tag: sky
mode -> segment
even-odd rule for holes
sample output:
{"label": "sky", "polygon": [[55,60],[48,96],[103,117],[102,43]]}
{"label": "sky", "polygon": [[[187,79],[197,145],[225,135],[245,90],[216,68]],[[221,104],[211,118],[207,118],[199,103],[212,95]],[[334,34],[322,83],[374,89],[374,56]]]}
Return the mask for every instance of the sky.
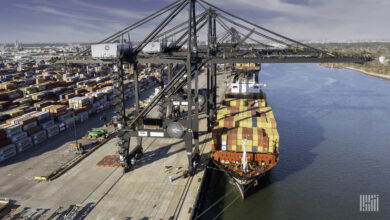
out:
{"label": "sky", "polygon": [[[64,42],[68,43],[77,42],[95,42],[101,40],[110,35],[150,14],[174,1],[171,0],[42,0],[0,0],[0,43],[12,43],[16,40],[28,43]],[[226,10],[283,35],[299,40],[324,41],[361,41],[390,40],[390,0],[384,0],[207,0],[211,3]],[[161,20],[157,20],[130,33],[130,39],[139,40],[146,36]],[[177,22],[183,21],[188,14],[183,12],[176,18]]]}

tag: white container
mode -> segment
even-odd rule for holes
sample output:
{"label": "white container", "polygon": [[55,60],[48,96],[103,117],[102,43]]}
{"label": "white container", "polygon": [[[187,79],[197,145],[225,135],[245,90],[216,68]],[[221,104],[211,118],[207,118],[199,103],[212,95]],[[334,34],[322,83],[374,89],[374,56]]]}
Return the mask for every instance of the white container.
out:
{"label": "white container", "polygon": [[47,137],[50,138],[58,134],[59,134],[59,126],[60,125],[56,124],[51,127],[47,129]]}
{"label": "white container", "polygon": [[22,116],[18,118],[12,119],[10,121],[11,124],[16,125],[21,124],[19,122],[30,117],[29,115],[22,115]]}
{"label": "white container", "polygon": [[52,124],[50,127],[46,128],[47,132],[50,132],[52,130],[59,129],[59,124]]}
{"label": "white container", "polygon": [[72,118],[73,114],[73,112],[69,112],[65,114],[64,115],[58,116],[58,120],[62,122],[68,120],[70,118]]}
{"label": "white container", "polygon": [[158,53],[163,51],[163,49],[167,48],[167,43],[165,42],[151,42],[147,44],[142,50],[142,52],[147,53]]}
{"label": "white container", "polygon": [[72,104],[85,104],[92,101],[91,100],[89,97],[75,97],[70,99],[69,98],[69,103]]}
{"label": "white container", "polygon": [[44,129],[48,129],[48,128],[53,126],[55,124],[53,120],[49,120],[51,121],[48,121],[43,124],[41,124],[42,128]]}
{"label": "white container", "polygon": [[37,117],[38,120],[45,119],[43,118],[50,117],[50,113],[48,112],[39,112],[33,115],[33,116]]}
{"label": "white container", "polygon": [[30,137],[26,137],[22,139],[21,139],[15,143],[17,147],[18,146],[22,146],[27,145],[32,142],[32,138]]}
{"label": "white container", "polygon": [[22,131],[22,126],[20,125],[8,125],[2,128],[6,131],[6,133],[8,138],[14,134],[15,134]]}
{"label": "white container", "polygon": [[98,98],[102,97],[104,94],[105,93],[100,92],[99,92],[92,93],[92,96]]}
{"label": "white container", "polygon": [[45,136],[44,136],[34,139],[34,141],[33,141],[35,145],[39,144],[46,140],[47,138],[46,134],[45,132]]}
{"label": "white container", "polygon": [[131,45],[127,44],[108,43],[105,44],[99,44],[91,45],[91,53],[93,58],[118,58],[119,56],[119,52],[124,51],[129,51],[132,49]]}
{"label": "white container", "polygon": [[31,137],[27,137],[23,139],[22,139],[19,141],[15,143],[17,147],[18,152],[21,152],[33,146],[33,143]]}
{"label": "white container", "polygon": [[28,136],[26,132],[19,132],[15,134],[11,137],[10,138],[13,143],[14,143],[20,140],[21,139],[22,139]]}
{"label": "white container", "polygon": [[66,126],[65,123],[60,123],[59,126],[59,131],[61,132],[66,130]]}
{"label": "white container", "polygon": [[16,155],[16,149],[15,144],[11,144],[1,148],[0,151],[0,161],[6,160],[7,159]]}
{"label": "white container", "polygon": [[44,138],[46,138],[46,130],[42,130],[36,133],[31,136],[33,139],[34,140]]}
{"label": "white container", "polygon": [[105,87],[101,90],[105,93],[112,93],[113,91],[113,87],[111,86],[106,86],[108,87]]}
{"label": "white container", "polygon": [[55,130],[54,130],[47,134],[47,138],[51,138],[57,135],[58,133],[59,135],[59,129]]}

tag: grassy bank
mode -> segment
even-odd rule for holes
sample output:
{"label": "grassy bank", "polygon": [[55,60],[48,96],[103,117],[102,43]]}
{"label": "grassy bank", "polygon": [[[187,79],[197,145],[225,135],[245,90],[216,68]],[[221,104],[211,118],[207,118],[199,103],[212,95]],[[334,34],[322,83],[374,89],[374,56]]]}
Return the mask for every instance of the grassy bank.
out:
{"label": "grassy bank", "polygon": [[390,62],[386,65],[379,63],[379,57],[384,56],[388,59],[390,59],[390,43],[378,42],[373,42],[371,43],[332,43],[316,44],[312,44],[315,48],[325,49],[329,50],[333,52],[337,52],[345,54],[358,54],[367,53],[371,55],[373,59],[372,61],[362,64],[346,63],[324,64],[320,64],[328,67],[339,68],[347,68],[357,70],[369,75],[371,75],[383,78],[388,78],[382,76],[390,76]]}

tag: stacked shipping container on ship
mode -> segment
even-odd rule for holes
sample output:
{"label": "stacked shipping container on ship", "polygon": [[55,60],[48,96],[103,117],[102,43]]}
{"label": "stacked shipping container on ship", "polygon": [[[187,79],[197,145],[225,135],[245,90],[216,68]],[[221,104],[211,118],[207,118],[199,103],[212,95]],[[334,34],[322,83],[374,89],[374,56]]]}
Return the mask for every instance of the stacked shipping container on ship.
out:
{"label": "stacked shipping container on ship", "polygon": [[258,179],[277,164],[279,159],[279,135],[276,126],[276,122],[271,108],[267,106],[265,93],[260,89],[260,85],[258,81],[258,70],[254,69],[253,65],[248,65],[248,69],[238,64],[240,68],[235,70],[238,72],[233,81],[229,86],[222,104],[217,113],[217,119],[212,134],[212,150],[210,154],[213,162],[216,166],[224,171],[236,184],[243,199],[245,196],[245,192],[258,181]]}

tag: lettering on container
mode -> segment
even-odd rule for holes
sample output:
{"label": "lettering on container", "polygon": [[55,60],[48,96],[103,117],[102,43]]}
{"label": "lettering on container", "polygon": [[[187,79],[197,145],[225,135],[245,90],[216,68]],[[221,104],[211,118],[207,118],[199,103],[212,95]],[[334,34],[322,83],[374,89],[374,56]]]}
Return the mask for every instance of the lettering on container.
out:
{"label": "lettering on container", "polygon": [[149,136],[148,135],[148,132],[146,131],[138,131],[138,136],[145,137]]}
{"label": "lettering on container", "polygon": [[162,132],[150,132],[150,136],[153,137],[164,137],[164,133]]}

